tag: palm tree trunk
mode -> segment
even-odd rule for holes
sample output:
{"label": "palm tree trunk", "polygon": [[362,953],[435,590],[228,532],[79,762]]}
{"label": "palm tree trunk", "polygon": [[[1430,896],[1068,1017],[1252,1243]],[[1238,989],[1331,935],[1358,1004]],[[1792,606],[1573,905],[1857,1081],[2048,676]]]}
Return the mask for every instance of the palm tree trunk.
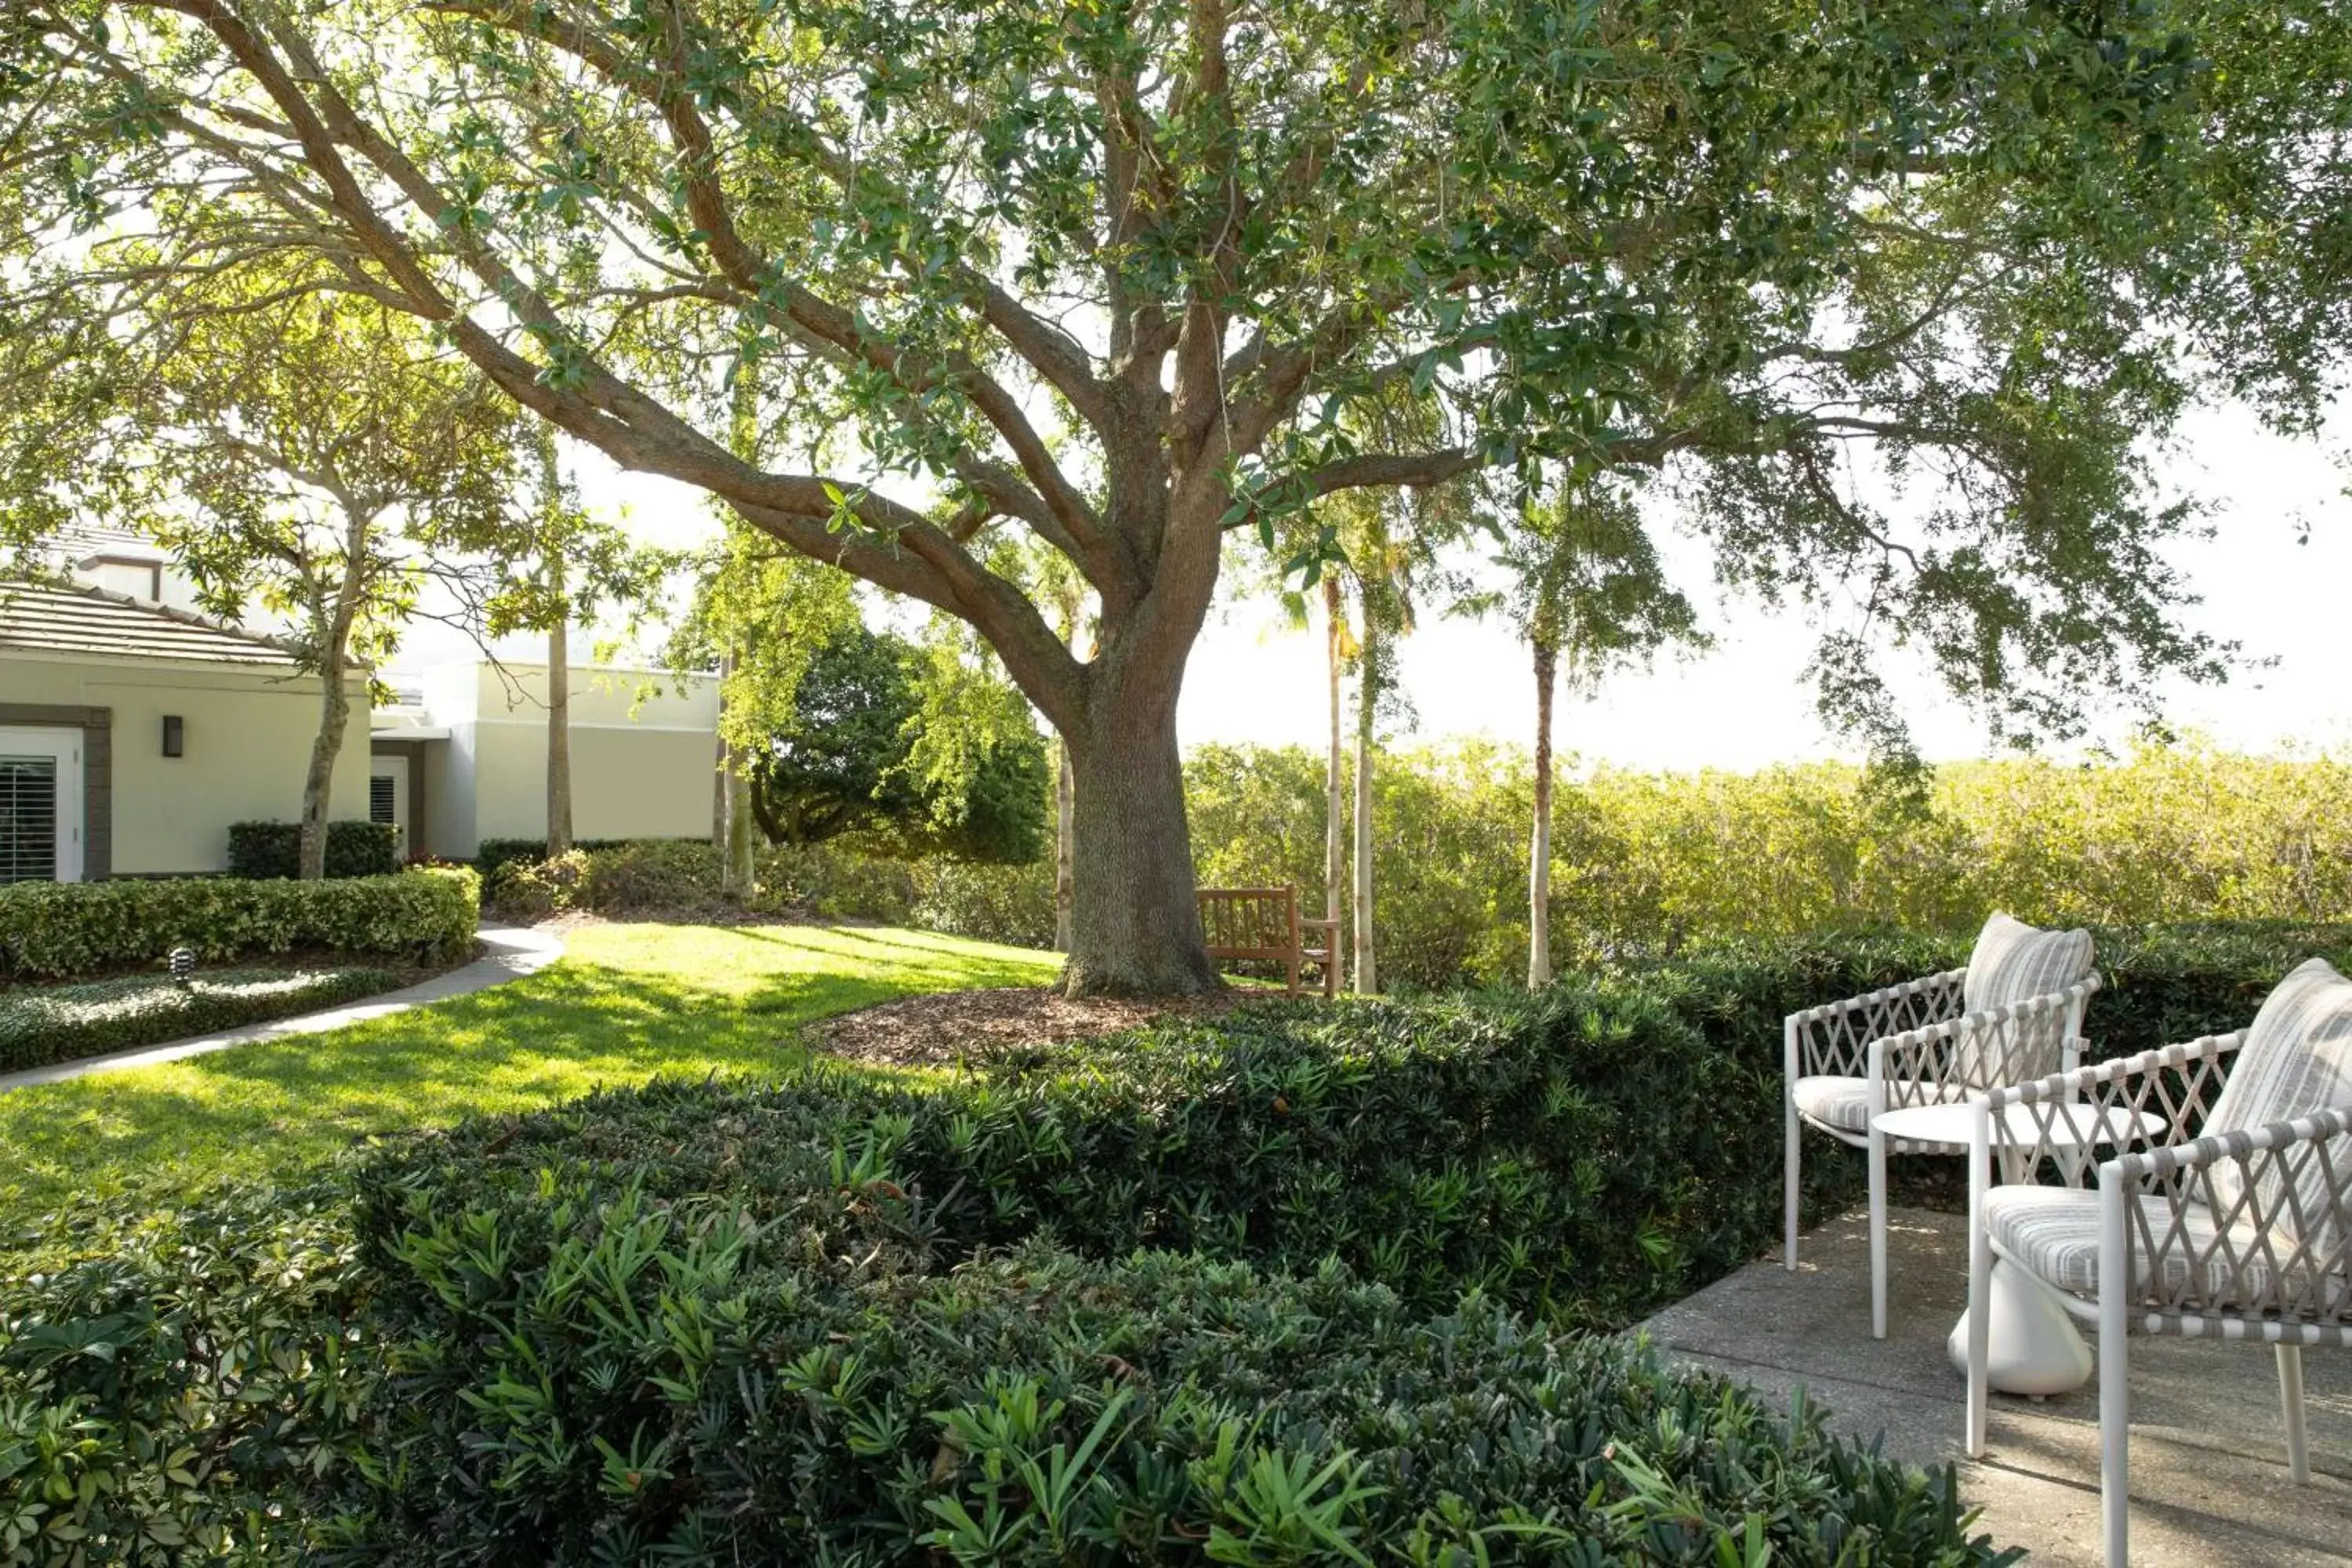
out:
{"label": "palm tree trunk", "polygon": [[1552,729],[1557,647],[1549,637],[1538,632],[1531,640],[1536,684],[1536,714],[1534,812],[1529,879],[1529,954],[1528,984],[1531,989],[1544,985],[1553,978],[1549,941],[1553,781]]}
{"label": "palm tree trunk", "polygon": [[1378,988],[1375,952],[1372,834],[1372,773],[1374,758],[1376,708],[1381,678],[1379,667],[1380,631],[1372,615],[1365,615],[1360,634],[1359,697],[1354,796],[1354,991],[1363,994],[1376,994]]}
{"label": "palm tree trunk", "polygon": [[[560,619],[549,629],[547,656],[548,716],[546,785],[547,854],[551,858],[567,853],[572,846],[572,794],[569,739],[569,697],[568,621]],[[560,589],[561,566],[553,568]]]}
{"label": "palm tree trunk", "polygon": [[[1336,922],[1341,919],[1343,890],[1347,877],[1346,838],[1347,831],[1343,802],[1344,753],[1341,680],[1343,658],[1341,589],[1336,574],[1325,575],[1323,586],[1327,623],[1327,674],[1328,692],[1328,738],[1326,783],[1327,819],[1325,866],[1327,918]],[[1339,935],[1336,925],[1332,934],[1335,963]]]}

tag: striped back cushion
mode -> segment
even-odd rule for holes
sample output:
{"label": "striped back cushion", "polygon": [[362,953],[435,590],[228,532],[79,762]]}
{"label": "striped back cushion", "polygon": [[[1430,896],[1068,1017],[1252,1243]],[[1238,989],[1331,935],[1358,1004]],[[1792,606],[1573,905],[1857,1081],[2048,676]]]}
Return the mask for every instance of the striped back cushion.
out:
{"label": "striped back cushion", "polygon": [[1971,1013],[1997,1009],[2035,997],[2063,991],[2090,974],[2093,963],[2093,940],[2088,931],[2042,931],[1998,911],[1990,917],[1977,942],[1962,984],[1965,1011]]}
{"label": "striped back cushion", "polygon": [[[2208,1135],[2247,1131],[2326,1109],[2352,1107],[2352,984],[2324,960],[2314,957],[2289,973],[2265,1000],[2233,1061],[2202,1131]],[[2326,1172],[2315,1159],[2305,1163],[2295,1194],[2305,1216],[2326,1222],[2332,1204]],[[2277,1162],[2268,1162],[2260,1179],[2257,1202],[2281,1216],[2283,1227],[2292,1232],[2295,1224],[2285,1207],[2288,1177]],[[2226,1159],[2210,1168],[2214,1198],[2221,1213],[2227,1215],[2242,1195],[2242,1167]]]}

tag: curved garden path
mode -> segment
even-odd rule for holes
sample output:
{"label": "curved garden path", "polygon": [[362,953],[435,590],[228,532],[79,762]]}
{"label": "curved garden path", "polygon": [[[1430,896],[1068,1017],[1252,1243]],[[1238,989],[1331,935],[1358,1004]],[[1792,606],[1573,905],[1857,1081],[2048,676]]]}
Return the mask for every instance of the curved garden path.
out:
{"label": "curved garden path", "polygon": [[542,970],[563,955],[562,933],[540,928],[484,924],[477,933],[487,952],[478,960],[410,986],[304,1015],[106,1055],[52,1064],[0,1076],[0,1092],[109,1071],[173,1061],[247,1044],[331,1030],[491,987]]}

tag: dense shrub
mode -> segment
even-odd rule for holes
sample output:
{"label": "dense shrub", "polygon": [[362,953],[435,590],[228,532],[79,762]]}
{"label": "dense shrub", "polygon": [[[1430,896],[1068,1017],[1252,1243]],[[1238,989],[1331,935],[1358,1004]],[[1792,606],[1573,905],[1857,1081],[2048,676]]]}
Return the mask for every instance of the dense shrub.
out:
{"label": "dense shrub", "polygon": [[[1551,948],[1564,968],[1641,953],[1664,957],[1719,942],[1839,929],[1971,932],[1994,908],[2042,922],[2130,924],[2219,920],[2337,920],[2352,916],[2352,764],[2245,757],[2195,749],[2147,749],[2123,764],[2079,767],[2026,759],[1938,768],[1925,816],[1890,810],[1873,801],[1859,770],[1825,763],[1738,773],[1648,774],[1605,769],[1563,777],[1556,803]],[[1382,977],[1393,984],[1432,987],[1515,978],[1526,965],[1526,861],[1532,784],[1525,752],[1488,743],[1383,755],[1374,774],[1376,914]],[[1197,868],[1208,885],[1298,882],[1312,908],[1323,903],[1323,762],[1303,748],[1207,747],[1190,754],[1186,776]]]}
{"label": "dense shrub", "polygon": [[185,945],[205,962],[226,962],[254,953],[317,951],[437,959],[464,952],[476,931],[478,878],[464,869],[411,870],[394,875],[315,882],[227,879],[125,879],[80,884],[20,883],[0,887],[0,979],[69,978],[152,963]]}
{"label": "dense shrub", "polygon": [[[1750,1257],[1774,1231],[1753,1218],[1748,1192],[1779,1173],[1779,1147],[1759,1150],[1746,1124],[1778,1126],[1778,1076],[1734,1072],[1703,1034],[1639,989],[1620,984],[1461,999],[1253,1008],[1226,1020],[1171,1025],[1105,1041],[990,1055],[951,1083],[919,1083],[814,1068],[768,1088],[682,1087],[596,1099],[510,1125],[481,1125],[425,1145],[398,1184],[451,1202],[508,1184],[530,1190],[544,1170],[586,1155],[663,1203],[712,1194],[764,1224],[796,1212],[807,1191],[835,1186],[836,1163],[916,1197],[937,1244],[951,1250],[1043,1235],[1103,1258],[1144,1247],[1204,1251],[1300,1269],[1334,1257],[1426,1310],[1471,1287],[1569,1324],[1616,1327]],[[1823,1201],[1844,1194],[1848,1176],[1835,1162],[1819,1163]]]}
{"label": "dense shrub", "polygon": [[74,984],[0,990],[0,1071],[89,1057],[288,1016],[392,989],[400,984],[399,976],[376,967],[352,966],[323,969],[249,969],[201,973],[184,984],[163,975],[135,975]]}
{"label": "dense shrub", "polygon": [[287,1558],[305,1529],[304,1489],[335,1474],[352,1440],[349,1418],[371,1383],[371,1362],[356,1346],[348,1357],[341,1327],[355,1299],[346,1204],[338,1193],[265,1194],[188,1212],[132,1220],[89,1205],[46,1240],[80,1252],[80,1262],[0,1279],[0,1567]]}
{"label": "dense shrub", "polygon": [[[391,875],[400,868],[399,830],[395,825],[352,819],[327,823],[324,874],[331,879]],[[247,879],[294,878],[298,873],[299,861],[299,825],[271,820],[232,824],[228,830],[228,875]]]}
{"label": "dense shrub", "polygon": [[[866,852],[855,838],[814,846],[764,846],[759,850],[753,910],[914,925],[978,939],[1044,948],[1053,942],[1054,918],[1050,868],[977,863],[938,857],[918,860]],[[593,842],[554,859],[509,853],[506,841],[487,877],[485,904],[501,918],[528,921],[574,910],[617,916],[634,913],[715,911],[722,907],[719,852],[701,839]]]}
{"label": "dense shrub", "polygon": [[[512,837],[488,837],[479,840],[474,863],[487,882],[500,867],[511,862],[538,862],[548,858],[546,840]],[[600,851],[651,846],[709,846],[708,839],[614,838],[574,839],[572,848],[592,853]]]}
{"label": "dense shrub", "polygon": [[829,1278],[807,1263],[807,1235],[622,1201],[604,1208],[599,1228],[533,1223],[534,1212],[474,1213],[404,1237],[393,1385],[367,1440],[378,1473],[395,1478],[344,1533],[437,1561],[925,1563],[941,1560],[1012,1565],[1397,1563],[1659,1563],[1706,1560],[1752,1534],[1776,1563],[1995,1561],[1989,1546],[1966,1547],[1948,1487],[1826,1439],[1810,1412],[1791,1420],[1717,1379],[1661,1371],[1643,1354],[1605,1340],[1559,1341],[1477,1298],[1431,1320],[1336,1268],[1290,1279],[1213,1260],[1150,1253],[1107,1265],[1034,1247],[951,1274]]}
{"label": "dense shrub", "polygon": [[385,1238],[383,1259],[355,1256],[333,1194],[268,1194],[131,1226],[85,1215],[81,1261],[0,1285],[0,1564],[210,1558],[383,1563],[1690,1563],[1755,1539],[1779,1563],[1998,1562],[1961,1528],[1948,1475],[1933,1479],[1825,1437],[1815,1412],[1776,1413],[1753,1394],[1604,1338],[1561,1338],[1475,1295],[1432,1318],[1333,1265],[1297,1278],[1165,1252],[1093,1261],[1036,1243],[944,1270],[907,1205],[873,1182],[810,1184],[792,1217],[753,1223],[713,1202],[663,1205],[569,1168],[532,1192],[507,1187],[440,1207]]}

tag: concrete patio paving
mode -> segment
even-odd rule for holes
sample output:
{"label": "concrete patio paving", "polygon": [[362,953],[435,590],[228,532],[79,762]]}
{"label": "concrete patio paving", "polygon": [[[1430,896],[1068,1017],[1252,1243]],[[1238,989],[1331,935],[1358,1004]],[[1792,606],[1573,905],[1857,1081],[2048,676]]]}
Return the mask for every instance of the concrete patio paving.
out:
{"label": "concrete patio paving", "polygon": [[[1946,1360],[1945,1339],[1966,1301],[1966,1226],[1960,1217],[1898,1208],[1891,1216],[1891,1337],[1869,1337],[1867,1219],[1853,1213],[1805,1237],[1798,1273],[1785,1271],[1777,1255],[1744,1268],[1640,1326],[1670,1355],[1733,1375],[1782,1399],[1801,1385],[1832,1412],[1832,1426],[1865,1440],[1882,1436],[1888,1454],[1930,1467],[1961,1459],[1964,1381]],[[2305,1361],[2314,1483],[2299,1488],[2287,1478],[2273,1356],[2267,1347],[2164,1338],[2134,1340],[2132,1350],[2132,1560],[2163,1568],[2242,1568],[2352,1563],[2352,1351],[2307,1350]],[[1986,1460],[1960,1465],[1961,1495],[1999,1544],[2027,1547],[2032,1564],[2101,1564],[2096,1379],[2077,1392],[2042,1403],[1995,1394]]]}

